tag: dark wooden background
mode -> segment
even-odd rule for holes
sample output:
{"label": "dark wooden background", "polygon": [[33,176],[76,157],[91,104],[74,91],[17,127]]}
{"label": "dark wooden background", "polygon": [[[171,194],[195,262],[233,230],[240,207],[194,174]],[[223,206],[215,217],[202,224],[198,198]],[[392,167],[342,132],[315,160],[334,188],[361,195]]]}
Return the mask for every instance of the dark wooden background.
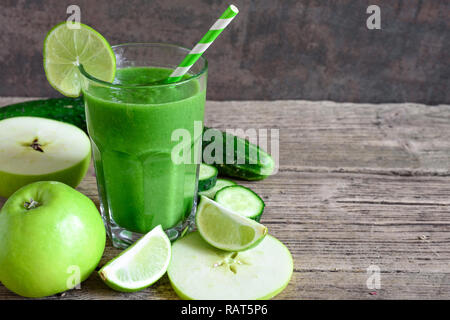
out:
{"label": "dark wooden background", "polygon": [[[379,103],[384,102],[419,102],[427,104],[450,103],[449,72],[450,1],[446,0],[316,0],[232,0],[240,8],[240,14],[205,55],[210,61],[210,70],[208,98],[212,100],[263,100],[286,99],[324,100]],[[0,96],[59,96],[46,82],[42,64],[42,46],[46,32],[55,24],[67,18],[66,9],[69,4],[78,4],[81,9],[81,20],[98,30],[113,44],[128,42],[169,42],[192,47],[231,1],[205,0],[172,0],[168,1],[122,0],[100,0],[94,1],[66,0],[1,0],[0,5]],[[375,3],[381,7],[381,30],[368,30],[366,26],[366,7]]]}

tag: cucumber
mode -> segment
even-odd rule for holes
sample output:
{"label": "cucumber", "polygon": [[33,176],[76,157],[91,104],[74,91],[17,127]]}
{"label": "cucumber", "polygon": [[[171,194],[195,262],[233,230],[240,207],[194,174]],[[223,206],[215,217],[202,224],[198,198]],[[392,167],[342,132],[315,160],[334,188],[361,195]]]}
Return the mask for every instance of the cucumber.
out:
{"label": "cucumber", "polygon": [[218,172],[217,168],[214,167],[203,163],[200,164],[199,173],[198,190],[199,192],[203,191],[208,190],[214,187],[216,183]]}
{"label": "cucumber", "polygon": [[[210,153],[213,158],[215,157],[215,150],[211,144],[215,143],[215,137],[221,134],[223,139],[222,143],[223,157],[221,157],[220,161],[212,163],[211,164],[218,168],[220,175],[251,181],[254,180],[261,180],[270,176],[274,169],[274,160],[270,155],[256,145],[249,142],[249,141],[219,130],[206,127],[204,127],[202,149],[204,155],[207,148],[206,154]],[[241,157],[244,163],[238,163],[238,150],[242,150],[244,147],[245,152],[244,157]],[[211,141],[205,141],[205,132],[209,130],[213,130],[211,137]],[[227,144],[230,144],[233,143],[233,147],[231,151],[227,149]],[[232,163],[227,163],[227,158],[233,159]]]}
{"label": "cucumber", "polygon": [[87,133],[84,102],[82,97],[72,98],[64,97],[66,98],[57,98],[41,100],[37,100],[19,103],[3,107],[0,107],[0,120],[21,116],[32,116],[52,119],[72,124],[78,127]]}
{"label": "cucumber", "polygon": [[241,215],[259,222],[262,214],[264,210],[265,204],[263,200],[252,190],[243,186],[237,185],[226,187],[218,191],[215,196],[214,200],[228,209]]}
{"label": "cucumber", "polygon": [[207,197],[213,200],[215,195],[217,192],[225,187],[235,185],[237,184],[233,181],[225,179],[218,178],[214,187],[211,188],[211,189],[200,192],[199,191],[199,195],[202,195]]}

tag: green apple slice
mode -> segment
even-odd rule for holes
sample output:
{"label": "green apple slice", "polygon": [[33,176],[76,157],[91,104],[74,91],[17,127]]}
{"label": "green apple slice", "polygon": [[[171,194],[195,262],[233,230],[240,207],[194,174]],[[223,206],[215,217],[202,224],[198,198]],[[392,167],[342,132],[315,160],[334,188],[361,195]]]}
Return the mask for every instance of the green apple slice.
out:
{"label": "green apple slice", "polygon": [[149,286],[158,280],[164,275],[168,268],[171,256],[171,245],[170,241],[160,225],[152,230],[127,249],[120,255],[106,264],[99,272],[99,274],[103,281],[114,290],[125,292],[132,292],[141,290]]}
{"label": "green apple slice", "polygon": [[23,186],[36,181],[58,181],[76,187],[81,181],[88,170],[91,154],[91,147],[89,138],[81,129],[69,124],[49,119],[34,117],[16,117],[0,121],[0,196],[7,197]]}
{"label": "green apple slice", "polygon": [[98,79],[109,82],[114,80],[116,65],[115,55],[111,47],[104,37],[92,28],[84,24],[78,23],[76,28],[70,24],[63,22],[52,28],[48,33],[44,41],[43,55],[44,57],[44,68],[47,79],[52,86],[64,95],[70,97],[79,97],[81,90],[81,75],[78,67],[81,64],[88,73]]}
{"label": "green apple slice", "polygon": [[246,250],[258,244],[267,235],[267,228],[261,224],[255,221],[233,212],[214,201],[202,195],[196,214],[196,225],[202,237],[211,245],[219,249],[230,251],[241,251]]}
{"label": "green apple slice", "polygon": [[214,248],[204,241],[198,232],[193,232],[175,242],[172,247],[172,260],[168,270],[168,275],[173,288],[180,298],[191,300],[201,300],[205,299],[218,300],[239,300],[244,299],[259,300],[270,299],[282,291],[288,284],[293,272],[293,261],[289,250],[278,240],[272,236],[266,236],[262,242],[255,247],[246,251],[232,253]]}

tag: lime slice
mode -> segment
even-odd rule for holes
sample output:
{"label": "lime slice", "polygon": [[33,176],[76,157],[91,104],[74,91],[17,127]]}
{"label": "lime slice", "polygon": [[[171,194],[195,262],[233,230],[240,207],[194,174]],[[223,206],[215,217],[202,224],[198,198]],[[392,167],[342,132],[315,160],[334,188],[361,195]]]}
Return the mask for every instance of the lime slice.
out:
{"label": "lime slice", "polygon": [[44,41],[43,58],[44,56],[44,68],[47,79],[52,86],[64,95],[70,97],[79,97],[81,90],[81,77],[78,66],[82,64],[87,73],[103,81],[112,82],[114,79],[116,67],[115,55],[111,47],[104,37],[90,27],[80,23],[78,29],[70,29],[71,24],[67,24],[63,22],[52,28],[48,33]]}
{"label": "lime slice", "polygon": [[197,231],[176,241],[172,248],[172,259],[167,272],[171,285],[181,299],[230,299],[234,300],[247,299],[270,299],[282,291],[290,281],[293,271],[293,260],[289,251],[282,243],[272,236],[268,235],[255,247],[246,251],[233,253],[216,249],[205,242]]}
{"label": "lime slice", "polygon": [[163,276],[167,269],[171,258],[171,245],[170,241],[160,225],[152,230],[139,240],[120,254],[120,255],[109,262],[98,272],[103,281],[114,290],[125,292],[132,292],[141,290],[151,285]]}
{"label": "lime slice", "polygon": [[214,201],[202,195],[196,214],[196,221],[197,227],[202,237],[211,245],[217,248],[228,251],[241,251],[249,249],[259,243],[267,235],[267,228],[255,221],[233,212]]}

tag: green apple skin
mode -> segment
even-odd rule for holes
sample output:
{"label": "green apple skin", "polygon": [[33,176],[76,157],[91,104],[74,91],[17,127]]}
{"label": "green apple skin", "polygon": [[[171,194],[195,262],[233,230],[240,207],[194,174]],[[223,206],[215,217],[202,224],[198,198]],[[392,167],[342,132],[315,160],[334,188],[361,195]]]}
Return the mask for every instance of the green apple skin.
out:
{"label": "green apple skin", "polygon": [[53,173],[38,175],[24,175],[8,173],[0,170],[0,196],[6,198],[12,195],[16,191],[22,187],[31,183],[39,181],[58,181],[66,184],[74,188],[78,186],[85,176],[89,167],[91,159],[91,153],[90,151],[83,160],[71,167]]}
{"label": "green apple skin", "polygon": [[[73,280],[79,275],[79,283],[87,279],[97,266],[103,254],[106,238],[105,229],[99,213],[95,205],[89,198],[72,188],[60,182],[44,181],[30,184],[18,190],[8,199],[0,212],[0,280],[8,289],[24,297],[43,297],[53,295],[71,289],[78,282]],[[32,199],[40,204],[36,207],[28,209],[24,206]]]}

